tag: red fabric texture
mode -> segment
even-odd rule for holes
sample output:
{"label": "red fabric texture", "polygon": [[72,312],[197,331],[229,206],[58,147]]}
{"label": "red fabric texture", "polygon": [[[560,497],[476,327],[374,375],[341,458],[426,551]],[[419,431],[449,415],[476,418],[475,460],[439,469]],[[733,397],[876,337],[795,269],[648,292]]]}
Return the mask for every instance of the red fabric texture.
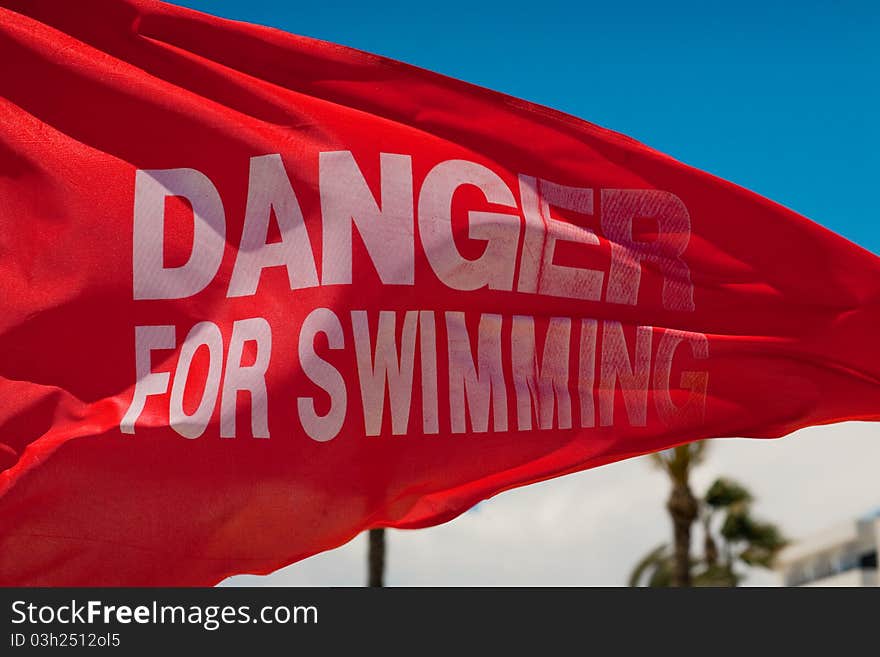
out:
{"label": "red fabric texture", "polygon": [[[370,54],[146,0],[0,0],[0,470],[0,585],[208,585],[235,573],[263,573],[337,546],[369,527],[417,528],[442,523],[500,491],[706,437],[779,437],[807,425],[880,418],[880,348],[875,337],[880,297],[878,257],[783,207],[610,131],[564,114]],[[169,373],[164,390],[146,396],[131,433],[121,430],[138,387],[136,327],[166,327],[174,346],[147,350],[149,374]],[[222,249],[200,289],[174,297],[158,275],[183,269],[210,239]],[[217,195],[175,194],[158,171],[197,171]],[[159,232],[162,264],[135,274],[135,260]],[[220,200],[225,234],[196,223],[195,212]],[[383,322],[393,348],[387,386],[375,361]],[[243,245],[246,217],[269,219],[256,247]],[[195,350],[186,369],[178,365],[188,335]],[[186,416],[172,427],[175,388]],[[137,212],[142,213],[143,245],[134,238]],[[204,399],[207,426],[191,419]],[[236,263],[254,253],[260,268]]]}

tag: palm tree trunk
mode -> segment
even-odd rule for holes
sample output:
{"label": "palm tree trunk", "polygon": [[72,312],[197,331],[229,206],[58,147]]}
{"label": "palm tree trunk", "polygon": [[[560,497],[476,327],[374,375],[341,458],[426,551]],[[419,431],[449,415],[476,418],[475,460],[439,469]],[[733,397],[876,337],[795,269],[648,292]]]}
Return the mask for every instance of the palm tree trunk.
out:
{"label": "palm tree trunk", "polygon": [[692,586],[691,575],[691,561],[690,554],[691,528],[698,515],[698,507],[697,502],[687,482],[675,482],[666,506],[672,519],[674,539],[674,562],[672,578],[672,587],[688,587]]}
{"label": "palm tree trunk", "polygon": [[383,587],[385,560],[385,530],[382,528],[369,530],[368,567],[368,586],[373,587]]}
{"label": "palm tree trunk", "polygon": [[712,569],[717,565],[718,559],[718,548],[711,531],[711,515],[707,515],[704,520],[703,524],[704,530],[704,556],[707,568]]}

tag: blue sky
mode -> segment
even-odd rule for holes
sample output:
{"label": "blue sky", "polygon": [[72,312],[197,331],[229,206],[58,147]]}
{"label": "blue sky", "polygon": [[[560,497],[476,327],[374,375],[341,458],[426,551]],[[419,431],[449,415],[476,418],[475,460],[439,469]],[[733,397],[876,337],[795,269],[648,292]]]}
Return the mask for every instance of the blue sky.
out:
{"label": "blue sky", "polygon": [[880,170],[880,2],[801,2],[796,13],[790,1],[719,3],[695,2],[514,2],[446,0],[442,3],[287,2],[276,0],[183,0],[176,3],[229,18],[263,24],[381,54],[549,106],[630,135],[681,160],[756,191],[819,222],[876,253],[880,253],[880,208],[875,201]]}

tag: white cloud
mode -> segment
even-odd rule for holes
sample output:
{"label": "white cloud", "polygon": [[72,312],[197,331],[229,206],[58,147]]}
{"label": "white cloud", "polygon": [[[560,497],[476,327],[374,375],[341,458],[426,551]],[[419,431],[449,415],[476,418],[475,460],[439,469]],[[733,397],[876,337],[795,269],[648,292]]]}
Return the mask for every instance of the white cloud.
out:
{"label": "white cloud", "polygon": [[[389,530],[386,584],[395,586],[416,585],[625,585],[631,567],[649,549],[670,539],[671,530],[664,506],[669,487],[664,475],[643,458],[629,460],[503,493],[448,523],[434,528],[411,531]],[[880,505],[877,466],[880,461],[880,428],[872,423],[850,423],[808,428],[779,440],[715,439],[705,462],[692,477],[695,492],[702,492],[713,479],[721,474],[741,480],[756,496],[755,514],[779,524],[788,537],[796,538],[855,517]],[[365,582],[366,542],[363,534],[344,546],[281,569],[268,576],[239,576],[225,580],[224,585],[269,586],[360,586]],[[746,582],[752,584],[776,584],[775,574],[754,571]]]}

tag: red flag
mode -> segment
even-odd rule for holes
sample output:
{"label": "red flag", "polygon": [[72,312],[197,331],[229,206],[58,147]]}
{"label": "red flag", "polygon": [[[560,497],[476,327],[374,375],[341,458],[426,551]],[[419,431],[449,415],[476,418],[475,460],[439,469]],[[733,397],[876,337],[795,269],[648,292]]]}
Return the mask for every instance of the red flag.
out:
{"label": "red flag", "polygon": [[478,501],[505,489],[703,438],[721,436],[777,437],[804,426],[851,419],[878,420],[880,262],[875,256],[782,207],[621,136],[564,114],[366,53],[145,0],[0,0],[0,291],[0,525],[0,585],[212,584],[233,573],[264,573],[343,543],[370,526],[422,527],[450,520]]}

